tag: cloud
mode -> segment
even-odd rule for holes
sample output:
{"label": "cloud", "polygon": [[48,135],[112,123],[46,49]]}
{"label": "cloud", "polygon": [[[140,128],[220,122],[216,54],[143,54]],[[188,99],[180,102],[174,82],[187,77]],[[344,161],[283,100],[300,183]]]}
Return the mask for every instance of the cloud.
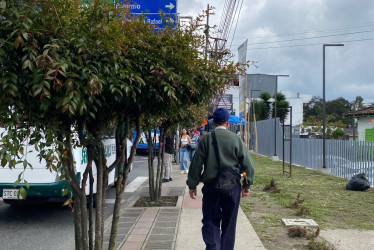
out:
{"label": "cloud", "polygon": [[[238,24],[232,44],[231,51],[236,55],[238,46],[248,39],[248,46],[247,59],[257,61],[259,68],[250,68],[248,73],[281,74],[289,74],[291,78],[279,80],[279,89],[304,94],[309,94],[322,97],[322,44],[338,42],[344,43],[344,47],[326,47],[325,63],[326,67],[326,98],[330,100],[342,97],[350,101],[359,95],[363,97],[365,102],[374,102],[374,71],[371,67],[374,63],[374,5],[372,0],[341,0],[281,0],[254,0],[248,1],[244,0]],[[205,0],[179,0],[179,11],[182,15],[185,11],[194,16],[206,8],[208,3],[216,7],[216,15],[210,18],[210,23],[219,25],[226,0],[211,1]],[[235,19],[227,44],[230,45],[236,21]]]}

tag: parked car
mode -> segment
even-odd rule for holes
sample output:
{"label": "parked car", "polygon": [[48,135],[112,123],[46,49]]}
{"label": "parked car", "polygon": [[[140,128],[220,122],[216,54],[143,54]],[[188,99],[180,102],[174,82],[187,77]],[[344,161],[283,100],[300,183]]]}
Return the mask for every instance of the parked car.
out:
{"label": "parked car", "polygon": [[338,156],[331,155],[327,155],[326,158],[326,167],[330,169],[332,174],[339,176],[346,177],[344,178],[349,178],[356,174],[361,173],[365,173],[368,178],[374,177],[374,161],[351,161],[345,158]]}

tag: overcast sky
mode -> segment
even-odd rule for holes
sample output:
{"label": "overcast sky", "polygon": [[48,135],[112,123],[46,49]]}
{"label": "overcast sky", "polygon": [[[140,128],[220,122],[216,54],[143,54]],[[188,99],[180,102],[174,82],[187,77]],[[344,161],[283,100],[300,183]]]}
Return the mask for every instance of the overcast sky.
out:
{"label": "overcast sky", "polygon": [[[350,101],[354,100],[356,96],[362,96],[365,102],[374,102],[374,0],[243,0],[235,35],[233,39],[239,8],[236,14],[227,43],[228,47],[232,44],[231,49],[232,53],[237,54],[238,46],[248,39],[247,60],[256,61],[258,68],[250,67],[247,73],[278,74],[288,74],[290,78],[278,78],[278,90],[292,91],[294,97],[298,93],[322,97],[322,44],[331,43],[344,43],[344,47],[327,47],[325,60],[326,70],[326,99],[331,100],[342,97]],[[210,26],[219,25],[222,17],[225,0],[178,0],[178,11],[181,16],[195,16],[207,8],[207,4],[215,7],[215,15],[210,18]],[[242,0],[237,0],[240,6]]]}

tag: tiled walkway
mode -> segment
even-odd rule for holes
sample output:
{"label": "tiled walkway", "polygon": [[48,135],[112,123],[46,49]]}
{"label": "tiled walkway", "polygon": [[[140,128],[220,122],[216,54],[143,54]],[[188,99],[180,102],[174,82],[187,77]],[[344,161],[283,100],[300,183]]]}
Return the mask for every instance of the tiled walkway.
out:
{"label": "tiled walkway", "polygon": [[[181,212],[181,203],[185,187],[162,187],[162,196],[180,196],[179,206],[168,208],[164,207],[150,208],[127,208],[123,210],[120,217],[117,238],[117,245],[122,247],[117,249],[138,250],[143,249],[147,250],[154,249],[175,249],[177,231],[179,219]],[[103,248],[107,249],[109,245],[109,240],[111,227],[109,225],[104,233],[104,244]],[[149,196],[148,187],[143,187],[137,195],[139,196]]]}

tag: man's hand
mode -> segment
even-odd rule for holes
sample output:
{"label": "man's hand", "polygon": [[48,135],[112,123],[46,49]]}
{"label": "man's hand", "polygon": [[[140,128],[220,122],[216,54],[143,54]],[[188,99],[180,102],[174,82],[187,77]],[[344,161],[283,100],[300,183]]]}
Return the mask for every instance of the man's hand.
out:
{"label": "man's hand", "polygon": [[196,189],[190,189],[189,192],[189,194],[192,199],[197,199],[195,198],[197,194],[197,193]]}
{"label": "man's hand", "polygon": [[[241,193],[242,193],[242,197],[245,197],[249,195],[250,194],[250,190],[246,188],[242,188]],[[191,190],[190,191],[191,193]]]}

